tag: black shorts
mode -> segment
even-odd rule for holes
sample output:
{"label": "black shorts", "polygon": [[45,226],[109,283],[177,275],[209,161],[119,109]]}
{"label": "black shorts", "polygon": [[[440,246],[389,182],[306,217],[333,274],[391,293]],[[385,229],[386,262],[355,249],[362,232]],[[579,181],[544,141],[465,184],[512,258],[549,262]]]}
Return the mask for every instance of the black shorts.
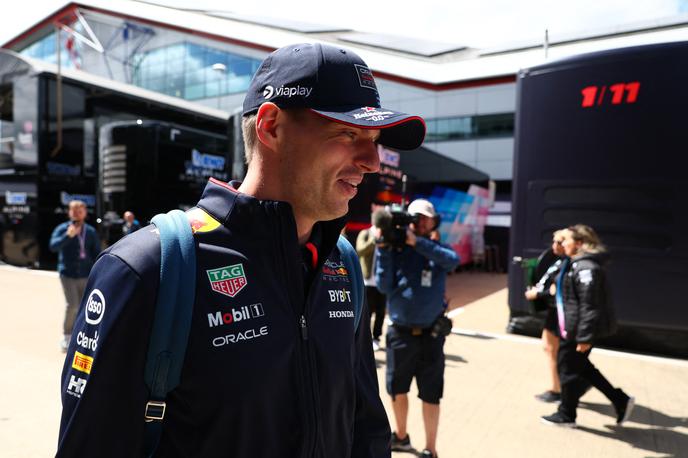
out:
{"label": "black shorts", "polygon": [[386,354],[387,358],[386,381],[387,392],[392,396],[409,392],[412,379],[415,375],[418,391],[418,397],[425,402],[432,404],[439,404],[443,391],[443,381],[445,362],[443,348],[445,337],[433,338],[427,329],[419,336],[414,336],[408,331],[403,331],[389,325],[386,337]]}
{"label": "black shorts", "polygon": [[544,323],[544,329],[546,329],[553,333],[555,336],[559,336],[559,332],[557,310],[555,307],[548,307]]}

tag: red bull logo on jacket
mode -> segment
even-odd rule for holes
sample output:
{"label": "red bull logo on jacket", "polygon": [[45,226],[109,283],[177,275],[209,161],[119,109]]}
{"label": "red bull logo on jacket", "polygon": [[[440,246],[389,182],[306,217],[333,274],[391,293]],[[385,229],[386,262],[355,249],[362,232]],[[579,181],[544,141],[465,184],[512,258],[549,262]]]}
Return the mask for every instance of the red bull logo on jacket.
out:
{"label": "red bull logo on jacket", "polygon": [[186,214],[194,234],[200,232],[210,232],[220,227],[220,223],[203,210],[200,208],[196,207],[186,212]]}
{"label": "red bull logo on jacket", "polygon": [[247,281],[242,264],[234,264],[236,265],[227,266],[206,271],[209,279],[212,290],[221,294],[231,297],[235,297],[246,285]]}
{"label": "red bull logo on jacket", "polygon": [[347,270],[342,261],[334,262],[328,259],[325,262],[322,268],[323,274],[323,279],[333,281],[345,282],[349,282],[349,275]]}

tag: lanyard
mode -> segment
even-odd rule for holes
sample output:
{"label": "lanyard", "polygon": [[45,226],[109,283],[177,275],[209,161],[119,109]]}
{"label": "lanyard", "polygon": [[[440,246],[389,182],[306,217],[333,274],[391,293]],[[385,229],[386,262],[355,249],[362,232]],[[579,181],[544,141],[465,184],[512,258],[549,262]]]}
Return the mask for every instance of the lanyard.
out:
{"label": "lanyard", "polygon": [[565,327],[565,319],[563,299],[562,288],[563,278],[566,272],[567,266],[568,268],[569,259],[565,258],[561,264],[561,268],[556,280],[556,291],[555,295],[557,310],[559,328],[561,337],[566,339],[567,335]]}
{"label": "lanyard", "polygon": [[86,229],[85,224],[82,223],[81,230],[79,234],[77,235],[79,242],[80,247],[79,258],[81,259],[85,259],[86,257],[85,245],[86,233],[85,235]]}

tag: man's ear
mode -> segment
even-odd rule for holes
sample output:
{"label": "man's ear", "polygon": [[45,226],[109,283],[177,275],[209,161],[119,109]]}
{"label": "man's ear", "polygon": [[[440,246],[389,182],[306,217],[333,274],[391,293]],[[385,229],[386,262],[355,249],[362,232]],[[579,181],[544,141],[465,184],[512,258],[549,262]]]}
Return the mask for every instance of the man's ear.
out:
{"label": "man's ear", "polygon": [[258,140],[269,149],[274,150],[276,149],[278,120],[281,110],[274,103],[266,102],[261,105],[256,116],[256,131]]}

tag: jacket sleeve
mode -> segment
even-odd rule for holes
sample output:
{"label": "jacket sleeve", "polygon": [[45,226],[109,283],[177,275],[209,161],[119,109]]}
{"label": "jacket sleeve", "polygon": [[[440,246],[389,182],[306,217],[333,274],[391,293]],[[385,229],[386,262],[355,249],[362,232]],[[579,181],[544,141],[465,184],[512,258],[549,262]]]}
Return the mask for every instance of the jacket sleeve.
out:
{"label": "jacket sleeve", "polygon": [[577,297],[579,305],[579,321],[576,334],[576,341],[582,343],[593,343],[598,322],[600,320],[602,311],[601,309],[602,305],[598,303],[602,288],[604,288],[602,274],[599,266],[593,265],[585,265],[578,268],[574,273],[573,284],[575,293]]}
{"label": "jacket sleeve", "polygon": [[[372,340],[370,328],[370,319],[361,319],[355,337],[357,354],[355,370],[356,392],[356,408],[354,422],[354,429],[351,458],[389,458],[391,454],[390,446],[391,434],[389,423],[384,407],[380,398],[375,361],[372,348]],[[364,306],[361,311],[364,318],[369,316],[368,306],[364,301]]]}
{"label": "jacket sleeve", "polygon": [[68,225],[60,224],[53,231],[49,243],[49,247],[50,251],[57,253],[66,244],[71,240],[67,235],[67,229]]}
{"label": "jacket sleeve", "polygon": [[432,241],[423,237],[418,237],[416,241],[415,249],[420,254],[426,258],[434,262],[443,269],[448,272],[453,270],[458,266],[460,259],[456,252],[451,248],[442,244]]}
{"label": "jacket sleeve", "polygon": [[108,457],[141,456],[144,428],[144,407],[148,396],[143,374],[158,281],[154,278],[144,278],[119,257],[106,252],[98,259],[91,272],[84,297],[78,313],[63,369],[61,386],[62,410],[57,457],[84,457],[89,456]]}
{"label": "jacket sleeve", "polygon": [[356,244],[356,249],[357,253],[360,257],[373,255],[376,245],[375,243],[375,239],[372,235],[371,230],[363,230],[358,233]]}
{"label": "jacket sleeve", "polygon": [[395,266],[395,260],[396,256],[394,250],[387,248],[377,248],[375,252],[376,259],[375,266],[375,277],[377,288],[380,292],[387,295],[391,294],[396,287],[397,284]]}
{"label": "jacket sleeve", "polygon": [[89,248],[91,259],[96,260],[101,251],[101,243],[96,230],[94,229],[92,232],[91,242],[90,240]]}
{"label": "jacket sleeve", "polygon": [[560,270],[562,261],[558,259],[554,264],[550,266],[540,280],[536,283],[535,288],[536,289],[538,298],[547,298],[551,297],[549,290],[550,285],[554,282]]}

